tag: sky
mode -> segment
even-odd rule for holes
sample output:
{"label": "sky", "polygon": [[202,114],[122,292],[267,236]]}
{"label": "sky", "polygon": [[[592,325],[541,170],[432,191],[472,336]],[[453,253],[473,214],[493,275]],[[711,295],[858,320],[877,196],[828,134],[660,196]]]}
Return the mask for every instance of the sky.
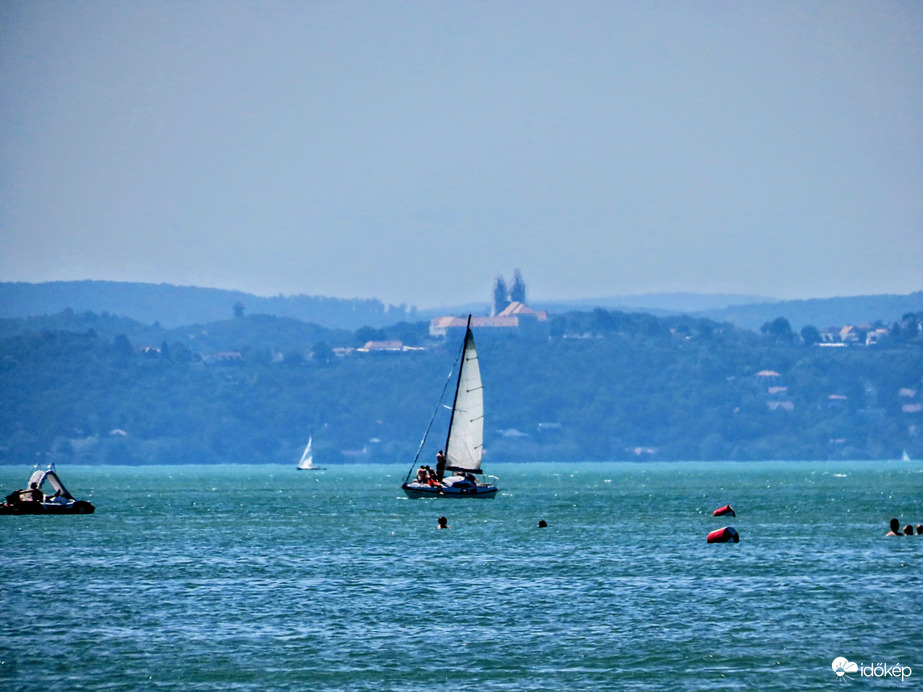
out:
{"label": "sky", "polygon": [[913,292],[923,288],[923,4],[915,0],[708,1],[316,1],[0,0],[0,281],[111,280],[216,287],[253,293],[367,298],[424,308],[490,300],[494,279],[520,270],[533,300],[564,300],[666,292],[733,293],[787,299]]}

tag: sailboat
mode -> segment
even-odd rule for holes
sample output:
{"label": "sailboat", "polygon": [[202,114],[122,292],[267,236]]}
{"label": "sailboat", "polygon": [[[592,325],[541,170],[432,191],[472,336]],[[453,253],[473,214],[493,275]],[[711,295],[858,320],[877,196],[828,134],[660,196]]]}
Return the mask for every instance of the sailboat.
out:
{"label": "sailboat", "polygon": [[313,436],[309,436],[309,440],[300,460],[297,465],[297,470],[324,470],[320,467],[313,464],[313,453],[312,448]]}
{"label": "sailboat", "polygon": [[[478,357],[471,328],[471,316],[469,315],[464,339],[457,363],[457,377],[455,393],[444,451],[440,450],[435,471],[428,472],[423,466],[418,467],[418,460],[436,414],[440,410],[442,395],[422,439],[413,463],[401,488],[410,498],[429,497],[473,497],[492,498],[498,493],[498,487],[492,483],[480,481],[483,450],[483,431],[484,423],[483,390]],[[446,386],[451,379],[451,371]]]}

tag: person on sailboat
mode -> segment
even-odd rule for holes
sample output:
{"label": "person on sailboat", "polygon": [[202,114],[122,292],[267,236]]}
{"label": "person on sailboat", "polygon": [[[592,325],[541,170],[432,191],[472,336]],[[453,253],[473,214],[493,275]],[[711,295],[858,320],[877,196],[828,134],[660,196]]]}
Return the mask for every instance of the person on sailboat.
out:
{"label": "person on sailboat", "polygon": [[436,471],[427,465],[425,468],[426,470],[426,476],[424,480],[425,483],[430,486],[437,487],[441,485],[441,483],[437,477]]}
{"label": "person on sailboat", "polygon": [[446,457],[444,451],[440,449],[437,453],[436,458],[437,463],[436,468],[436,474],[437,480],[441,482],[444,477],[445,470],[446,464]]}
{"label": "person on sailboat", "polygon": [[428,475],[427,468],[422,464],[418,470],[415,481],[418,483],[426,483]]}

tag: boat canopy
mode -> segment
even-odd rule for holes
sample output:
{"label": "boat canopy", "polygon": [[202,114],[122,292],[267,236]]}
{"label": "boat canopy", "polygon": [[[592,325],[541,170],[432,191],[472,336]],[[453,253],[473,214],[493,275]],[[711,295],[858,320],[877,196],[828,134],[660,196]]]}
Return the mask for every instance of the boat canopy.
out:
{"label": "boat canopy", "polygon": [[[42,489],[43,484],[48,482],[54,490],[54,495],[58,497],[62,497],[68,500],[74,500],[73,496],[69,493],[53,469],[46,470],[37,470],[32,473],[27,487],[31,488],[34,482],[37,488]],[[45,495],[50,494],[42,490]]]}

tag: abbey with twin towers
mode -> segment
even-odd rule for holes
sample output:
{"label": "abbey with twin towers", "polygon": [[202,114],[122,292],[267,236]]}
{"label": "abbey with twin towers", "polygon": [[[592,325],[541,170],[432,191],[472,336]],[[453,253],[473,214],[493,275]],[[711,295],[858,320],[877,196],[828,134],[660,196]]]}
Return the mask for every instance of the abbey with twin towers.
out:
{"label": "abbey with twin towers", "polygon": [[[509,330],[518,332],[521,327],[537,322],[545,322],[548,314],[544,311],[534,311],[526,305],[526,285],[518,268],[514,273],[513,282],[508,286],[502,275],[498,275],[494,282],[491,312],[490,317],[472,316],[470,325],[474,329]],[[445,336],[456,330],[463,330],[467,323],[467,317],[454,316],[432,318],[429,331],[432,336]]]}

